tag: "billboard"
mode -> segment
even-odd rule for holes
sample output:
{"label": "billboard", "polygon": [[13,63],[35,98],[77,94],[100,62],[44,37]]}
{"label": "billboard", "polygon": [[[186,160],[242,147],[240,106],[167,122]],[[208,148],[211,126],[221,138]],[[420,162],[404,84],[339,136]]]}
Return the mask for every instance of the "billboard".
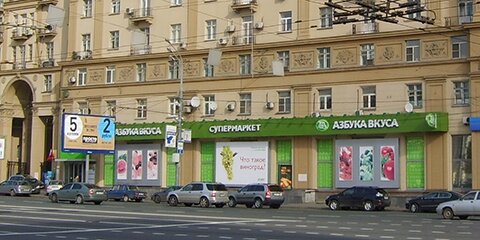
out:
{"label": "billboard", "polygon": [[5,142],[5,138],[1,137],[0,138],[0,160],[3,160],[5,157],[5,149],[6,151]]}
{"label": "billboard", "polygon": [[100,153],[98,154],[110,154],[114,153],[115,147],[115,118],[108,116],[85,115],[65,113],[63,114],[62,131],[62,151],[67,152]]}
{"label": "billboard", "polygon": [[215,177],[216,181],[232,185],[242,185],[252,183],[264,183],[268,182],[269,163],[268,156],[268,142],[216,142],[216,162]]}

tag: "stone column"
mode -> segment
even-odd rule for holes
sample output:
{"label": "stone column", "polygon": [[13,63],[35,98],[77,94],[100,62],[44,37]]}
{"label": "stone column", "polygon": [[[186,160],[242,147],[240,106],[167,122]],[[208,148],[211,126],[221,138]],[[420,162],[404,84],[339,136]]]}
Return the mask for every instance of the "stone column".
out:
{"label": "stone column", "polygon": [[13,154],[15,154],[11,151],[12,147],[11,148],[12,140],[11,136],[12,128],[12,113],[10,110],[6,109],[0,109],[0,137],[3,137],[5,140],[4,155],[4,159],[0,160],[0,179],[5,180],[3,179],[7,179],[8,169],[8,161],[12,160],[13,158]]}
{"label": "stone column", "polygon": [[46,156],[45,149],[45,125],[42,120],[38,114],[37,109],[32,110],[31,137],[30,159],[26,160],[30,162],[30,174],[36,178],[41,179],[42,174],[41,169],[41,165],[45,160]]}

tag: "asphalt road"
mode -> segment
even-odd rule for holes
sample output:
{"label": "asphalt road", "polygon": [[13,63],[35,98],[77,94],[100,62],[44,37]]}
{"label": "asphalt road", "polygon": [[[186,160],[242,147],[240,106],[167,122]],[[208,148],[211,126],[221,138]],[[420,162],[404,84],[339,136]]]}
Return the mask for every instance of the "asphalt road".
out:
{"label": "asphalt road", "polygon": [[76,239],[80,240],[121,239],[135,240],[140,239],[181,239],[185,240],[202,239],[270,240],[277,239],[404,239],[415,240],[430,239],[447,240],[476,239],[480,230],[480,218],[470,218],[466,220],[445,220],[435,213],[424,213],[414,214],[404,211],[365,212],[361,211],[331,211],[323,207],[283,206],[279,209],[249,209],[243,206],[205,209],[197,207],[170,207],[164,203],[156,204],[148,200],[140,203],[107,201],[98,206],[88,203],[81,205],[66,203],[51,203],[45,196],[21,197],[0,196],[0,240],[27,240]]}

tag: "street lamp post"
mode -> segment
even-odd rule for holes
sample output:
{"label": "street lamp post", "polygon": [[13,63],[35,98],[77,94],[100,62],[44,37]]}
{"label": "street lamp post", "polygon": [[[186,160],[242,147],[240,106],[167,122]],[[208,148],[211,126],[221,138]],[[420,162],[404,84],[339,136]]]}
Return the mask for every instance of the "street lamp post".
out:
{"label": "street lamp post", "polygon": [[176,61],[178,61],[179,66],[178,73],[180,83],[178,96],[179,106],[178,115],[177,136],[176,151],[179,155],[178,162],[175,163],[176,167],[175,185],[179,185],[180,179],[180,165],[181,157],[183,153],[183,140],[182,136],[183,118],[183,91],[184,93],[183,84],[183,59],[177,48],[167,39],[164,40],[169,44],[171,48],[166,48],[173,56]]}

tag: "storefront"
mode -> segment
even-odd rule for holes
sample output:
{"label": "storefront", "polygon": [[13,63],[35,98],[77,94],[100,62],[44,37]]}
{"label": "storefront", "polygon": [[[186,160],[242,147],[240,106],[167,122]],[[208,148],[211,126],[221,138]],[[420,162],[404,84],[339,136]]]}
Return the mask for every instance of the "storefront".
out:
{"label": "storefront", "polygon": [[[216,181],[231,185],[241,185],[254,182],[273,182],[281,184],[285,188],[305,189],[309,188],[324,189],[342,188],[357,185],[372,185],[395,189],[426,189],[427,162],[429,134],[442,135],[448,131],[448,113],[401,113],[395,114],[374,115],[289,118],[218,121],[185,122],[183,128],[191,130],[192,142],[185,144],[185,150],[181,162],[181,185],[191,181]],[[168,186],[174,184],[176,169],[171,157],[175,148],[165,148],[165,132],[166,123],[118,125],[115,164],[115,181],[154,186]],[[156,160],[157,169],[151,165],[152,155]],[[447,159],[439,159],[436,161],[447,161]]]}

